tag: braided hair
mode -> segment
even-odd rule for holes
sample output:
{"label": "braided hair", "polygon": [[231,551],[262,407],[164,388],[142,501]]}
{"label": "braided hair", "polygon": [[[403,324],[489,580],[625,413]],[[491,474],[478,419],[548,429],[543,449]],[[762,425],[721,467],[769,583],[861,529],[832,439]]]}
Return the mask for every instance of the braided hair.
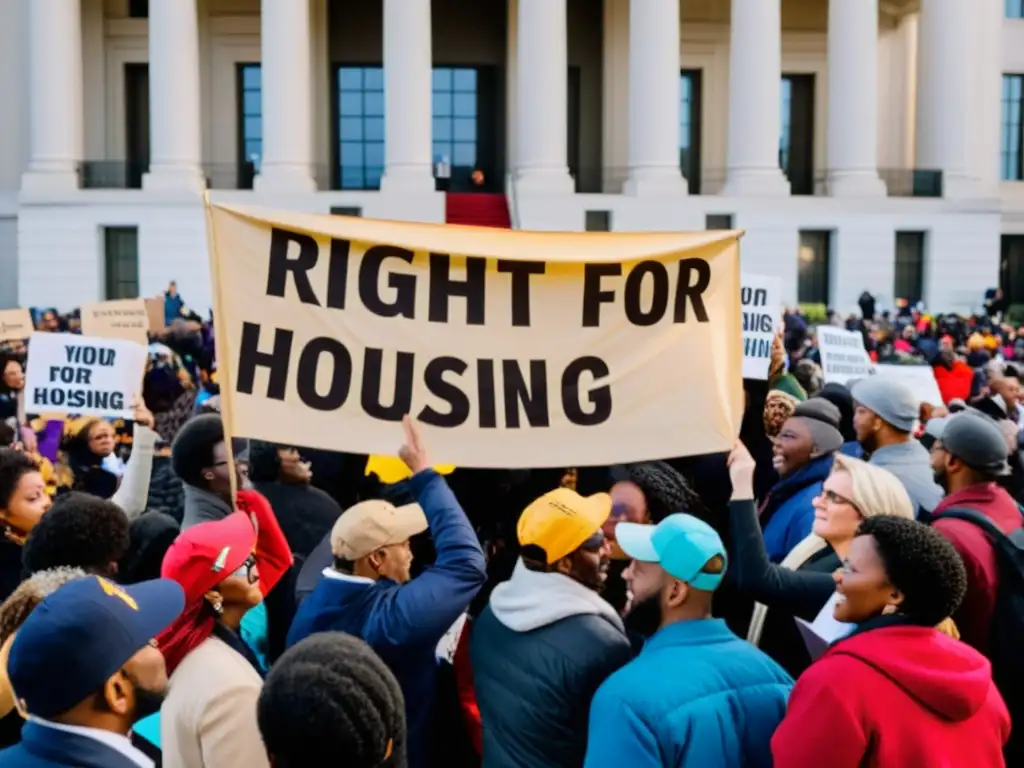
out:
{"label": "braided hair", "polygon": [[276,768],[302,768],[317,764],[332,755],[351,768],[405,768],[407,763],[404,700],[395,676],[365,642],[338,631],[314,634],[283,653],[268,675],[260,694],[257,707],[258,724],[267,750]]}
{"label": "braided hair", "polygon": [[691,487],[681,473],[663,461],[651,461],[626,465],[625,478],[637,485],[644,495],[652,523],[657,524],[673,513],[685,512],[707,522],[711,521],[711,516],[701,498]]}

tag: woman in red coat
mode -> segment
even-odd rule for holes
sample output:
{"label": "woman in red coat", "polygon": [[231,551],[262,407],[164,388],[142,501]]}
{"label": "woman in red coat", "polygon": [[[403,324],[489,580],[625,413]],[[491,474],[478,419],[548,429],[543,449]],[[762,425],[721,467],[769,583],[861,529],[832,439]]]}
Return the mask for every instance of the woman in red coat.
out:
{"label": "woman in red coat", "polygon": [[1005,765],[1002,750],[1010,731],[1010,718],[992,679],[990,663],[974,649],[933,629],[954,611],[966,591],[966,574],[960,557],[943,536],[921,522],[880,515],[863,521],[842,569],[835,573],[838,600],[833,615],[838,621],[859,625],[854,632],[836,643],[800,677],[791,694],[787,713],[771,741],[775,768],[806,768],[823,764],[833,768],[959,768],[1000,768]]}

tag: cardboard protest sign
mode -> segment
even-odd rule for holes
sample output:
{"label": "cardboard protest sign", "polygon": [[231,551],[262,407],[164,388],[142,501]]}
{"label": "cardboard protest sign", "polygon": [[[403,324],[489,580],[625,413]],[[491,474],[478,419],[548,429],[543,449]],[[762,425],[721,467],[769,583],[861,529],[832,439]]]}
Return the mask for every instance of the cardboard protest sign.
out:
{"label": "cardboard protest sign", "polygon": [[144,345],[148,343],[148,331],[151,324],[144,299],[122,299],[86,304],[81,309],[81,333],[86,336],[111,339],[122,339],[136,342]]}
{"label": "cardboard protest sign", "polygon": [[87,337],[64,333],[36,333],[31,336],[25,388],[25,408],[28,413],[67,414],[119,417],[132,418],[132,397],[140,392],[147,352],[145,347],[130,341]]}
{"label": "cardboard protest sign", "polygon": [[148,318],[148,331],[156,333],[166,328],[164,306],[164,299],[160,297],[143,300]]}
{"label": "cardboard protest sign", "polygon": [[30,311],[26,308],[18,308],[20,309],[0,310],[0,341],[23,340],[29,338],[34,330]]}
{"label": "cardboard protest sign", "polygon": [[399,421],[407,412],[420,422],[436,462],[463,467],[554,467],[593,465],[730,450],[737,434],[743,407],[738,236],[735,232],[612,234],[541,233],[443,226],[271,211],[252,207],[207,205],[223,417],[231,434],[282,443],[391,456],[400,437]]}
{"label": "cardboard protest sign", "polygon": [[782,283],[780,277],[747,273],[742,273],[740,298],[742,318],[743,348],[743,378],[764,380],[768,378],[772,344],[776,330],[781,327]]}
{"label": "cardboard protest sign", "polygon": [[844,384],[851,380],[871,375],[872,363],[866,352],[862,335],[858,332],[853,332],[830,326],[818,326],[816,330],[822,368],[826,382]]}
{"label": "cardboard protest sign", "polygon": [[878,364],[874,370],[875,374],[901,382],[910,389],[920,402],[930,404],[934,406],[943,406],[944,402],[936,381],[933,368],[929,365],[892,365]]}

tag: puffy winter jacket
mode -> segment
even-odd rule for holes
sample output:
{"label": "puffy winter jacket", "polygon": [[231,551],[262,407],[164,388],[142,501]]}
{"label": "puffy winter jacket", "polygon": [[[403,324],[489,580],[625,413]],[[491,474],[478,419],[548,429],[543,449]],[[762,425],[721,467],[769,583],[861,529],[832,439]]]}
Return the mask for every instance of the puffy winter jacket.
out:
{"label": "puffy winter jacket", "polygon": [[510,580],[496,587],[487,607],[473,625],[470,646],[474,685],[483,728],[483,768],[580,768],[586,752],[590,703],[597,689],[608,676],[629,661],[632,650],[619,617],[602,597],[563,574],[530,572],[520,561]]}

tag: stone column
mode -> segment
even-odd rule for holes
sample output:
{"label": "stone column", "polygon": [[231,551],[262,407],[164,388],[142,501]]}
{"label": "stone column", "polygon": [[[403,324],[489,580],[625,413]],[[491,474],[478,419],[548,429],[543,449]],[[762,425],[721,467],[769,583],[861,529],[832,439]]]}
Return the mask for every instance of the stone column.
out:
{"label": "stone column", "polygon": [[[971,177],[971,121],[979,118],[968,109],[972,102],[972,88],[979,87],[972,80],[971,42],[972,6],[962,0],[923,0],[919,19],[915,167],[919,170],[941,170],[943,174],[943,195],[949,197],[971,196],[977,184]],[[998,119],[995,114],[990,119]]]}
{"label": "stone column", "polygon": [[432,149],[432,71],[431,0],[383,0],[383,46],[385,106],[385,169],[381,184],[382,192],[422,193],[435,191]]}
{"label": "stone column", "polygon": [[790,184],[779,168],[781,74],[781,13],[780,0],[732,0],[731,12],[729,98],[725,196],[784,196],[790,193]]}
{"label": "stone column", "polygon": [[887,191],[877,172],[878,98],[878,7],[876,3],[859,0],[829,0],[828,37],[828,106],[827,139],[828,172],[830,195],[844,197],[883,197]]}
{"label": "stone column", "polygon": [[149,62],[151,137],[151,162],[149,172],[143,177],[144,189],[201,191],[207,186],[201,169],[202,151],[200,114],[200,76],[198,26],[196,0],[160,0],[149,5]]}
{"label": "stone column", "polygon": [[567,139],[568,63],[567,40],[567,0],[518,0],[517,81],[517,163],[515,177],[518,191],[529,194],[554,195],[573,194],[575,186],[567,168]]}
{"label": "stone column", "polygon": [[628,61],[629,113],[628,170],[625,193],[635,195],[686,195],[688,188],[680,170],[680,0],[631,0],[629,12],[629,57]]}
{"label": "stone column", "polygon": [[261,15],[262,132],[263,140],[260,172],[255,181],[255,190],[262,191],[309,193],[316,189],[312,174],[312,80],[309,0],[262,0]]}
{"label": "stone column", "polygon": [[28,18],[30,150],[28,168],[22,179],[22,188],[26,191],[73,190],[79,186],[79,165],[83,159],[84,124],[82,36],[80,0],[32,0],[28,5]]}

